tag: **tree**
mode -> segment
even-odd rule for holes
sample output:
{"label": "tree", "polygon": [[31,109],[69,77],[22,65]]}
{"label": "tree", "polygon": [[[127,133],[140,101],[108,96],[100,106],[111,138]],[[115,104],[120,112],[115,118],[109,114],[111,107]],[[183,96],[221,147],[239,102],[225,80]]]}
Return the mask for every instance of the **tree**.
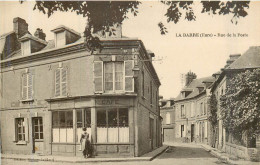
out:
{"label": "tree", "polygon": [[[248,70],[244,72],[233,74],[231,78],[227,87],[226,92],[220,99],[221,115],[223,119],[223,123],[228,132],[230,132],[235,139],[242,141],[242,135],[245,131],[248,134],[249,141],[255,138],[260,132],[260,90],[260,69],[256,69],[252,71]],[[249,144],[244,144],[247,145]]]}
{"label": "tree", "polygon": [[209,144],[213,147],[215,147],[216,138],[217,134],[216,136],[217,122],[217,106],[218,104],[217,99],[215,94],[213,94],[210,96],[209,103],[209,112],[208,119],[211,125],[211,144]]}
{"label": "tree", "polygon": [[[116,24],[122,24],[124,20],[128,18],[126,14],[131,13],[135,16],[138,14],[138,6],[142,3],[138,1],[36,1],[33,10],[38,10],[46,14],[50,17],[54,12],[59,11],[68,11],[75,12],[80,15],[87,18],[87,25],[85,30],[85,34],[87,46],[93,50],[100,47],[99,38],[91,36],[92,32],[102,31],[104,33],[105,31],[110,33],[111,36],[113,34],[113,30],[112,26]],[[202,13],[209,13],[222,15],[233,14],[233,18],[245,17],[247,15],[246,8],[249,8],[249,1],[229,1],[225,2],[217,1],[202,1]],[[193,1],[160,1],[169,8],[165,14],[168,23],[172,22],[177,23],[179,22],[182,15],[185,15],[185,19],[189,21],[195,21],[196,17],[193,11]],[[161,22],[159,22],[158,25],[162,34],[166,34],[168,32],[166,26]],[[234,23],[238,23],[232,19],[231,22]]]}

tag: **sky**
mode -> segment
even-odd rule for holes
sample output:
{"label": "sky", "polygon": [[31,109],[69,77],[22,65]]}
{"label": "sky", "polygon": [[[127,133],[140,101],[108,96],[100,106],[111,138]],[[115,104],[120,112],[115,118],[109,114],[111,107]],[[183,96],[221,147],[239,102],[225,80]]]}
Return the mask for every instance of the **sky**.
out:
{"label": "sky", "polygon": [[[193,7],[196,17],[196,21],[190,22],[182,18],[178,24],[171,23],[167,23],[164,15],[168,7],[157,1],[150,1],[144,2],[139,6],[139,12],[138,16],[134,17],[130,14],[128,19],[123,22],[122,30],[124,36],[137,38],[142,40],[146,48],[154,52],[155,56],[153,63],[161,82],[160,93],[165,99],[177,97],[182,87],[181,75],[191,71],[197,74],[197,78],[207,77],[223,68],[230,54],[242,54],[251,46],[260,46],[260,2],[251,2],[249,10],[247,8],[248,16],[239,19],[237,24],[231,24],[232,16],[221,16],[209,14],[201,14],[201,6],[199,2],[195,2]],[[9,32],[13,30],[13,18],[18,17],[24,18],[29,25],[29,31],[33,34],[37,28],[41,28],[46,34],[46,40],[54,39],[54,35],[51,30],[60,25],[64,25],[82,33],[86,22],[86,18],[71,12],[56,12],[50,18],[37,10],[33,11],[34,2],[25,2],[21,4],[18,2],[8,2],[0,1],[0,35]],[[232,37],[178,37],[179,34],[183,35],[183,33],[213,34],[214,35],[231,33]],[[169,32],[165,35],[161,35],[157,23],[164,22]],[[247,37],[233,37],[233,33],[237,35],[238,33],[247,35]]]}

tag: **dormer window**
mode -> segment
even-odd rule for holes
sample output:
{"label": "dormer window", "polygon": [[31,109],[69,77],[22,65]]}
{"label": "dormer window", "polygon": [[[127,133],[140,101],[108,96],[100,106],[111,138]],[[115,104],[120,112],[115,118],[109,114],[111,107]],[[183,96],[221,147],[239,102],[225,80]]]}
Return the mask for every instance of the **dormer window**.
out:
{"label": "dormer window", "polygon": [[65,45],[66,44],[65,31],[61,32],[59,32],[54,35],[56,35],[55,38],[56,36],[55,43],[56,47],[60,47]]}
{"label": "dormer window", "polygon": [[29,40],[22,42],[21,47],[22,56],[23,55],[27,55],[31,54],[31,47],[30,40]]}

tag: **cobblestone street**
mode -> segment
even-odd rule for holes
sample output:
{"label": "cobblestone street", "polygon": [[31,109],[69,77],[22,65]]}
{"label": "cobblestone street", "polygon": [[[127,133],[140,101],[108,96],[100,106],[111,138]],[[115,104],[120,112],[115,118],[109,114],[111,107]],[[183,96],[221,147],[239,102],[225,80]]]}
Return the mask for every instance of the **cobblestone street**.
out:
{"label": "cobblestone street", "polygon": [[[178,165],[191,165],[189,164],[196,165],[206,165],[223,164],[218,159],[214,157],[209,153],[196,145],[172,145],[162,154],[152,161],[145,161],[139,162],[135,161],[129,162],[97,162],[93,163],[89,162],[85,164],[95,165],[97,164],[106,165],[135,165],[139,164],[146,165],[173,165],[171,164]],[[70,164],[74,164],[76,163],[72,163],[50,162],[37,162],[19,161],[15,160],[3,159],[1,163],[7,165],[19,164],[20,165],[32,164],[37,165],[49,165]]]}

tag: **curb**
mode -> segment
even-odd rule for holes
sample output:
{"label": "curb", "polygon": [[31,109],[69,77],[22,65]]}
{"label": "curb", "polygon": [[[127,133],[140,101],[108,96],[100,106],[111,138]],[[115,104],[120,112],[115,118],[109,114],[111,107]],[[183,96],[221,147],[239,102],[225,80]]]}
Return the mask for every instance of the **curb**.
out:
{"label": "curb", "polygon": [[152,157],[150,158],[150,162],[151,161],[166,151],[169,147],[168,145],[167,148],[166,146],[164,150],[163,148],[163,150]]}

